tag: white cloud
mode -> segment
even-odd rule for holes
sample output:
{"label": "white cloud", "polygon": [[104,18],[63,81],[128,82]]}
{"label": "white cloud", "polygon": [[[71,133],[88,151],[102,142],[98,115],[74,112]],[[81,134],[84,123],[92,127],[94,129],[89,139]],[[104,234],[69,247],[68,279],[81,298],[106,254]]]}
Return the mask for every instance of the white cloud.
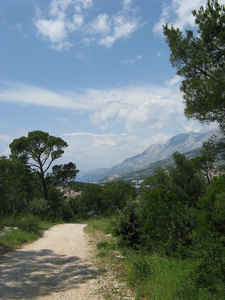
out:
{"label": "white cloud", "polygon": [[162,12],[159,20],[155,25],[153,29],[154,33],[158,34],[162,34],[162,26],[168,24],[166,23],[173,24],[174,28],[179,28],[182,30],[186,27],[191,26],[195,26],[195,19],[192,14],[193,9],[194,10],[198,10],[200,6],[205,6],[207,2],[206,0],[191,0],[187,1],[179,0],[171,0],[173,1],[168,4],[164,4],[162,8]]}
{"label": "white cloud", "polygon": [[133,64],[142,59],[142,55],[138,55],[130,59],[124,60],[123,59],[122,64]]}
{"label": "white cloud", "polygon": [[89,29],[91,33],[96,34],[100,33],[104,34],[110,31],[111,24],[110,23],[109,16],[106,14],[99,14],[93,21],[91,24],[90,29]]}
{"label": "white cloud", "polygon": [[123,0],[123,9],[126,10],[130,9],[130,8],[132,5],[132,0]]}
{"label": "white cloud", "polygon": [[60,42],[66,38],[67,34],[67,33],[64,22],[61,20],[47,20],[41,19],[43,20],[37,20],[36,25],[39,33],[43,35],[44,37],[49,38],[49,39],[52,43],[56,43]]}
{"label": "white cloud", "polygon": [[175,85],[176,84],[180,82],[181,81],[181,77],[179,75],[175,75],[172,79],[166,81],[166,85],[169,86]]}
{"label": "white cloud", "polygon": [[156,130],[162,129],[170,124],[171,127],[183,126],[177,121],[175,116],[182,116],[181,124],[185,118],[183,116],[183,105],[182,96],[177,85],[171,83],[164,87],[149,85],[129,86],[125,88],[121,88],[105,90],[87,89],[79,93],[66,91],[62,92],[56,92],[34,86],[27,85],[19,83],[3,83],[3,87],[0,93],[0,101],[19,103],[29,105],[36,105],[46,107],[51,107],[70,110],[80,113],[86,111],[92,124],[98,128],[106,130],[119,124],[128,132],[148,132],[152,127]]}
{"label": "white cloud", "polygon": [[[207,3],[207,0],[190,0],[186,1],[180,0],[171,0],[169,4],[164,4],[162,7],[162,12],[158,22],[154,25],[153,31],[156,35],[157,34],[163,35],[162,26],[167,24],[167,22],[170,26],[171,24],[176,28],[183,30],[188,27],[194,27],[195,25],[195,19],[192,13],[193,10],[198,10],[201,6],[206,7]],[[225,0],[220,0],[218,1],[220,5],[225,4]]]}
{"label": "white cloud", "polygon": [[[71,121],[74,113],[79,114],[83,112],[88,119],[86,122],[91,124],[92,130],[102,134],[68,132],[61,137],[68,142],[69,146],[65,154],[65,159],[77,162],[80,164],[79,168],[83,170],[100,167],[109,167],[121,162],[126,158],[140,153],[153,143],[162,143],[172,136],[180,132],[201,131],[202,127],[200,123],[196,121],[187,121],[183,112],[184,108],[183,101],[177,82],[178,78],[171,78],[164,87],[146,84],[147,85],[128,86],[124,88],[109,89],[107,90],[87,89],[79,92],[70,91],[56,92],[41,88],[42,87],[31,86],[19,83],[7,83],[3,82],[0,92],[0,101],[9,102],[26,105],[36,105],[44,107],[48,107],[59,108],[62,116],[62,109],[67,110],[67,114],[71,113]],[[67,122],[69,129],[71,124],[66,118],[58,117],[56,121]],[[5,139],[5,143],[10,139],[3,135],[0,139]]]}
{"label": "white cloud", "polygon": [[4,87],[0,92],[0,101],[10,102],[14,103],[31,104],[47,107],[52,107],[70,109],[79,109],[83,107],[83,104],[82,106],[71,99],[71,97],[59,93],[53,92],[43,88],[24,84],[18,83],[11,83],[7,82]]}
{"label": "white cloud", "polygon": [[[128,86],[124,88],[111,89],[107,90],[87,89],[80,92],[55,92],[38,87],[17,83],[2,83],[0,93],[0,101],[5,102],[11,102],[26,105],[36,105],[44,107],[51,107],[61,109],[57,112],[62,116],[62,109],[67,110],[66,114],[71,113],[71,120],[73,120],[73,113],[79,114],[83,112],[87,118],[86,122],[91,124],[92,131],[98,133],[82,132],[67,132],[61,136],[69,145],[63,157],[65,163],[69,161],[74,161],[79,169],[86,171],[100,167],[109,167],[122,162],[126,158],[130,157],[142,152],[149,146],[154,143],[163,143],[172,136],[181,132],[202,131],[203,129],[200,123],[196,121],[187,121],[183,112],[184,107],[183,102],[182,95],[179,90],[179,85],[174,83],[177,81],[173,78],[163,87],[148,85]],[[7,146],[13,139],[6,134],[2,134],[0,137],[2,153],[8,156],[9,152]],[[64,117],[58,117],[56,121],[63,122],[67,122],[69,128],[73,128],[72,123]],[[17,132],[14,138],[28,134],[23,132]],[[207,126],[205,126],[205,131],[207,131]]]}
{"label": "white cloud", "polygon": [[1,147],[0,157],[1,156],[9,156],[11,152],[9,146],[9,145],[13,140],[14,139],[10,136],[5,134],[0,134],[0,141],[3,147]]}
{"label": "white cloud", "polygon": [[90,14],[93,4],[93,0],[52,0],[47,14],[38,10],[34,21],[37,31],[38,36],[51,43],[50,48],[57,50],[68,50],[73,44],[74,33],[79,32],[80,34],[75,37],[82,39],[78,42],[89,41],[87,45],[92,43],[96,43],[110,48],[117,39],[126,38],[128,37],[141,26],[143,26],[140,21],[137,7],[132,7],[132,0],[125,0],[121,1],[121,9],[114,14],[110,15],[103,13],[96,16],[92,19],[90,19]]}
{"label": "white cloud", "polygon": [[59,43],[51,45],[50,48],[56,50],[61,51],[66,50],[64,51],[69,51],[69,50],[72,46],[72,44],[71,43],[67,41],[62,41],[64,42],[59,42]]}
{"label": "white cloud", "polygon": [[85,132],[75,132],[70,133],[65,133],[60,137],[67,142],[69,146],[66,150],[63,158],[66,162],[71,160],[77,162],[77,168],[83,171],[89,171],[90,169],[94,169],[104,167],[110,167],[120,163],[125,159],[141,152],[147,147],[149,146],[148,142],[143,144],[136,136],[130,135],[126,133],[116,134],[109,133],[107,134],[96,134]]}
{"label": "white cloud", "polygon": [[106,36],[100,39],[100,40],[99,44],[108,47],[112,46],[112,45],[117,39],[129,37],[132,33],[138,29],[140,25],[137,18],[131,18],[124,15],[117,15],[119,16],[115,16],[112,18],[113,24],[112,31],[113,31],[111,35]]}

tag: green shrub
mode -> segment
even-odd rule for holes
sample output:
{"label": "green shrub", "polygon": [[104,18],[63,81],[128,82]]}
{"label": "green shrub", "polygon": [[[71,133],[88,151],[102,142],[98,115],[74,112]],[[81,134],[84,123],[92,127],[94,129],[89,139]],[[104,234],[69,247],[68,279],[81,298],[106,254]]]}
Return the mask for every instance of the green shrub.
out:
{"label": "green shrub", "polygon": [[46,213],[49,208],[48,201],[43,198],[35,198],[30,201],[28,205],[28,210],[31,214],[38,215],[42,215]]}
{"label": "green shrub", "polygon": [[120,243],[123,246],[127,246],[133,248],[138,248],[140,243],[141,236],[140,225],[140,214],[139,212],[137,203],[131,200],[130,200],[121,212],[119,216],[119,219],[116,227],[114,230],[114,234],[119,237]]}
{"label": "green shrub", "polygon": [[40,222],[38,218],[34,216],[30,215],[24,215],[15,220],[15,224],[14,226],[18,227],[20,230],[25,232],[39,234],[41,229]]}
{"label": "green shrub", "polygon": [[73,212],[68,202],[64,202],[61,209],[62,216],[63,220],[69,222],[73,217]]}

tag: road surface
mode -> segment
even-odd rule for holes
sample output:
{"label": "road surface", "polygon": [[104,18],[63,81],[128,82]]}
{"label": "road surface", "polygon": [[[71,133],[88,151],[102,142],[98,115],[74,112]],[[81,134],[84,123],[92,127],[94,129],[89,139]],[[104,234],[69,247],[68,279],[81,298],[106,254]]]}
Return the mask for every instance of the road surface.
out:
{"label": "road surface", "polygon": [[0,299],[41,299],[50,300],[54,299],[69,300],[94,300],[103,299],[99,292],[102,275],[90,260],[90,247],[87,236],[83,230],[86,224],[64,224],[57,225],[48,230],[44,233],[43,237],[31,244],[26,245],[19,249],[1,257],[0,262]]}

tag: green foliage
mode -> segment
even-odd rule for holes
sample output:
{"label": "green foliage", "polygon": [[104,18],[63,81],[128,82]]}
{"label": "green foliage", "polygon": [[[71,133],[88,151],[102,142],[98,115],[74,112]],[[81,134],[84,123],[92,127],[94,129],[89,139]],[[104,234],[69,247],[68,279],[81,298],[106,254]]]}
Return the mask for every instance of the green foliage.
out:
{"label": "green foliage", "polygon": [[177,255],[181,256],[185,255],[186,249],[192,243],[191,234],[193,229],[194,219],[193,211],[199,198],[203,193],[205,187],[205,183],[199,175],[199,169],[195,161],[187,158],[181,154],[176,152],[172,154],[175,161],[176,167],[168,167],[169,172],[168,174],[160,168],[155,169],[154,174],[148,181],[149,188],[144,189],[140,199],[141,205],[140,214],[142,237],[142,247],[146,247],[149,251],[157,251],[169,255]]}
{"label": "green foliage", "polygon": [[39,234],[41,229],[40,226],[40,222],[38,218],[34,216],[30,215],[21,215],[23,216],[19,216],[18,219],[15,220],[15,224],[14,226],[18,227],[20,230],[25,232]]}
{"label": "green foliage", "polygon": [[224,25],[225,21],[225,7],[219,4],[217,0],[212,0],[207,2],[206,8],[200,7],[199,11],[194,11],[195,21],[199,28],[196,37],[192,31],[186,29],[186,37],[180,30],[173,27],[169,28],[168,25],[164,26],[164,32],[171,51],[170,61],[173,67],[177,68],[177,74],[185,78],[182,82],[181,90],[184,94],[184,100],[186,105],[185,112],[186,116],[192,118],[200,120],[202,122],[212,122],[217,121],[222,128],[224,125],[224,115],[225,111],[224,102],[225,73],[224,54],[224,47],[225,43],[224,38],[225,29]]}
{"label": "green foliage", "polygon": [[76,169],[76,164],[75,164],[71,162],[70,163],[62,165],[54,165],[52,169],[52,177],[56,182],[60,182],[69,184],[70,189],[71,188],[72,182],[72,180],[74,180],[79,172],[80,171]]}
{"label": "green foliage", "polygon": [[134,187],[132,187],[129,183],[125,183],[121,181],[116,182],[112,182],[108,183],[105,186],[101,186],[93,184],[89,184],[85,186],[80,197],[80,203],[84,211],[88,212],[92,211],[96,214],[101,215],[108,215],[116,213],[124,207],[129,199],[133,199],[136,195],[136,191]]}
{"label": "green foliage", "polygon": [[158,188],[157,190],[150,190],[143,195],[141,215],[141,225],[143,236],[144,247],[151,251],[157,251],[161,253],[173,255],[175,252],[181,256],[185,248],[190,242],[190,235],[192,226],[191,223],[191,209],[187,205],[183,205],[178,199],[178,196],[162,188]]}
{"label": "green foliage", "polygon": [[114,234],[119,237],[120,243],[125,246],[129,247],[136,248],[139,246],[141,237],[140,226],[140,218],[139,207],[135,201],[131,200],[129,201],[128,201],[126,206],[124,207],[119,216],[119,219],[116,227],[114,231]]}
{"label": "green foliage", "polygon": [[21,245],[27,242],[29,242],[33,241],[39,237],[40,236],[33,232],[24,231],[18,230],[20,231],[12,231],[8,232],[0,238],[0,249],[9,249],[9,247],[13,247]]}
{"label": "green foliage", "polygon": [[[60,138],[55,137],[51,136],[47,133],[40,131],[32,131],[34,132],[29,132],[27,137],[22,137],[18,139],[14,139],[12,143],[9,146],[13,157],[21,158],[20,159],[33,173],[38,175],[42,188],[39,190],[42,192],[44,199],[48,200],[48,188],[46,180],[45,175],[49,169],[53,161],[61,157],[64,152],[63,148],[68,147],[67,143]],[[36,187],[39,188],[39,185]]]}
{"label": "green foliage", "polygon": [[3,155],[0,159],[0,213],[5,214],[20,213],[25,211],[26,207],[26,202],[30,200],[33,196],[32,185],[32,181],[33,179],[29,171],[19,159],[13,158],[9,159]]}
{"label": "green foliage", "polygon": [[[225,140],[224,136],[225,132],[225,124],[224,120],[225,110],[225,66],[224,62],[225,40],[225,29],[224,25],[225,21],[225,6],[219,4],[217,0],[208,0],[206,8],[202,7],[197,11],[193,11],[195,22],[199,28],[195,37],[193,31],[187,30],[185,37],[179,28],[164,26],[164,32],[171,51],[170,59],[172,66],[177,69],[177,74],[184,78],[180,88],[184,95],[185,109],[185,115],[189,118],[194,118],[204,123],[217,122],[223,135],[220,139],[211,138],[204,146],[211,149],[224,159],[225,155]],[[199,162],[205,172],[208,182],[212,179],[208,175],[207,165],[205,158]]]}
{"label": "green foliage", "polygon": [[47,167],[44,172],[49,168],[52,162],[56,159],[61,157],[64,152],[63,149],[68,146],[66,142],[59,138],[51,136],[47,133],[40,131],[32,131],[34,132],[29,132],[27,137],[22,137],[13,141],[10,145],[10,147],[12,154],[18,157],[25,157],[28,161],[29,164],[34,171],[41,171],[41,166],[42,168],[49,159],[51,160],[47,165]]}
{"label": "green foliage", "polygon": [[222,241],[215,233],[209,231],[205,232],[197,232],[194,237],[195,244],[192,249],[191,255],[193,263],[193,267],[192,271],[190,275],[192,282],[196,287],[207,290],[217,295],[218,299],[222,299],[225,295],[225,289],[224,285],[225,279],[225,255],[224,238]]}
{"label": "green foliage", "polygon": [[215,177],[212,183],[209,187],[205,196],[199,199],[198,204],[198,210],[196,211],[198,219],[198,224],[199,230],[203,231],[207,229],[212,232],[216,232],[219,236],[224,237],[225,227],[225,175],[223,175],[218,178]]}
{"label": "green foliage", "polygon": [[151,256],[139,255],[136,254],[136,253],[128,254],[129,262],[129,267],[130,265],[129,272],[129,280],[135,285],[141,282],[147,282],[149,279],[153,274],[154,268],[154,264]]}
{"label": "green foliage", "polygon": [[8,250],[27,242],[31,242],[35,240],[42,235],[43,230],[45,230],[52,226],[53,224],[44,220],[41,220],[37,217],[30,215],[21,215],[17,216],[9,215],[1,218],[0,223],[0,231],[5,227],[16,227],[20,230],[13,230],[5,232],[5,234],[0,236],[0,251]]}
{"label": "green foliage", "polygon": [[136,288],[137,294],[137,299],[176,299],[181,300],[220,299],[218,298],[214,298],[212,293],[206,289],[197,287],[193,281],[192,273],[193,271],[193,265],[194,261],[188,260],[177,260],[170,258],[157,255],[137,255],[131,252],[127,254],[127,270],[129,283]]}
{"label": "green foliage", "polygon": [[49,217],[53,217],[51,218],[55,220],[63,219],[67,221],[69,221],[73,216],[73,212],[70,205],[68,200],[63,198],[63,192],[61,192],[58,188],[52,187],[49,191],[49,200],[50,212]]}
{"label": "green foliage", "polygon": [[128,183],[126,183],[122,181],[119,181],[115,182],[111,182],[106,184],[102,189],[100,195],[100,199],[101,199],[99,208],[102,214],[107,212],[110,213],[114,213],[117,211],[121,210],[125,206],[127,202],[130,198],[133,199],[136,195],[136,191],[134,187],[133,187]]}
{"label": "green foliage", "polygon": [[116,250],[117,248],[117,244],[114,240],[110,239],[111,240],[103,240],[97,243],[97,249],[98,251],[102,251],[103,253],[103,249],[106,253],[107,251],[108,250]]}
{"label": "green foliage", "polygon": [[160,187],[165,188],[167,186],[168,180],[168,176],[165,171],[161,168],[160,167],[156,167],[154,170],[153,175],[144,180],[143,184],[146,185],[150,185],[148,186],[152,188],[155,187]]}
{"label": "green foliage", "polygon": [[69,197],[68,199],[68,203],[72,212],[73,216],[80,218],[87,218],[87,213],[89,209],[88,208],[87,204],[80,195],[76,197]]}
{"label": "green foliage", "polygon": [[[199,166],[197,160],[188,159],[178,153],[173,153],[176,167],[169,167],[169,174],[161,169],[156,169],[153,177],[147,180],[149,187],[142,190],[141,196],[136,203],[137,207],[135,223],[133,216],[135,210],[132,206],[124,209],[121,213],[116,229],[123,246],[140,249],[139,255],[132,259],[128,257],[129,265],[129,274],[130,282],[137,287],[139,297],[144,297],[156,299],[223,299],[225,295],[225,234],[225,175],[221,175],[217,178],[213,178],[212,182],[209,186],[199,175]],[[133,239],[133,234],[139,233],[138,240]]]}
{"label": "green foliage", "polygon": [[[184,259],[179,259],[168,256],[164,256],[157,254],[150,254],[144,250],[131,250],[123,246],[122,251],[125,259],[119,260],[114,256],[115,250],[119,252],[115,239],[106,238],[97,243],[98,254],[97,255],[99,264],[102,268],[106,262],[108,267],[117,271],[117,276],[120,274],[122,280],[126,279],[131,288],[135,288],[136,294],[136,299],[158,299],[199,300],[224,299],[225,295],[224,288],[224,275],[216,270],[217,266],[221,266],[220,259],[225,257],[223,252],[221,252],[221,248],[217,246],[217,249],[213,255],[212,249],[217,240],[210,237],[201,245],[199,245],[199,249],[192,250],[192,254],[188,257]],[[104,227],[110,226],[109,220],[105,219],[94,220],[98,223],[105,223]],[[97,230],[101,230],[101,226],[97,226]],[[211,260],[210,264],[207,260]],[[204,255],[208,252],[207,256]]]}
{"label": "green foliage", "polygon": [[89,219],[88,222],[88,229],[90,232],[99,231],[100,231],[106,234],[110,234],[113,232],[113,228],[114,228],[118,221],[118,219],[117,215],[110,215],[112,216],[102,217],[94,217]]}
{"label": "green foliage", "polygon": [[200,196],[202,196],[205,188],[205,185],[199,173],[199,168],[197,164],[196,165],[196,160],[186,158],[185,156],[177,152],[174,152],[173,155],[176,165],[176,167],[169,167],[169,189],[178,196],[179,200],[183,203],[189,205],[187,206],[195,207],[197,201]]}
{"label": "green foliage", "polygon": [[43,216],[49,208],[48,202],[43,198],[33,198],[28,204],[28,210],[31,214],[36,215]]}
{"label": "green foliage", "polygon": [[62,218],[63,220],[68,222],[72,220],[74,215],[72,210],[68,201],[64,201],[64,202],[61,209]]}
{"label": "green foliage", "polygon": [[83,214],[87,214],[87,213],[92,210],[97,213],[101,204],[100,195],[101,188],[99,185],[91,184],[87,184],[82,191],[82,193],[80,197],[79,198],[79,205],[80,209],[78,210],[81,210]]}
{"label": "green foliage", "polygon": [[196,221],[195,229],[193,232],[193,246],[191,249],[191,255],[195,260],[192,276],[193,280],[197,286],[213,291],[220,296],[225,294],[224,284],[225,280],[225,234],[224,236],[225,228],[225,174],[218,178],[214,178],[212,184],[207,188],[206,195],[199,199],[195,213]]}

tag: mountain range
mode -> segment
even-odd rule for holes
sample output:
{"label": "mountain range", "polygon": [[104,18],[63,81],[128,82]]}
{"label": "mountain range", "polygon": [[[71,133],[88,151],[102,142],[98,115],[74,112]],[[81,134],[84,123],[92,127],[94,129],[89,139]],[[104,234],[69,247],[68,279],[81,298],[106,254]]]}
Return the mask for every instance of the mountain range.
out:
{"label": "mountain range", "polygon": [[151,145],[142,153],[132,157],[125,159],[122,163],[117,165],[110,168],[101,168],[90,171],[83,175],[76,178],[80,181],[85,182],[97,182],[102,181],[106,178],[108,178],[107,182],[118,177],[123,174],[129,173],[143,169],[155,163],[169,158],[173,152],[177,151],[181,153],[185,153],[187,152],[201,147],[203,143],[211,137],[211,136],[217,132],[215,130],[204,133],[193,133],[195,132],[188,133],[181,133],[176,135],[169,139],[166,143],[162,144],[155,144]]}

